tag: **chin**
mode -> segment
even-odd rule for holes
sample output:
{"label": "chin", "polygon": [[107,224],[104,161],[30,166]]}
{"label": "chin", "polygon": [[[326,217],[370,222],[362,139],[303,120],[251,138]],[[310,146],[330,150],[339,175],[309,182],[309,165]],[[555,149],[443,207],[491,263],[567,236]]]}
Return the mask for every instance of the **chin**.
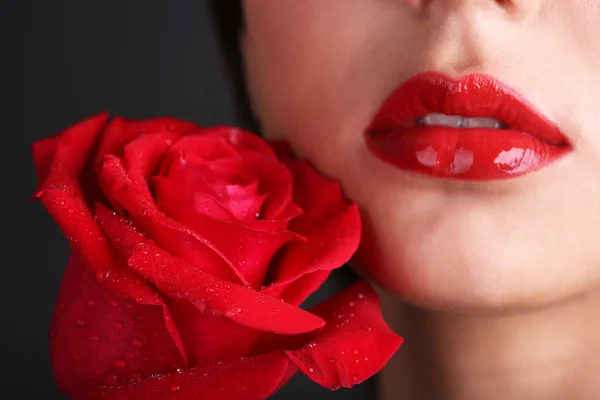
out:
{"label": "chin", "polygon": [[427,229],[425,224],[414,225],[412,229],[379,229],[366,218],[361,245],[353,261],[354,267],[362,276],[383,289],[386,293],[414,306],[430,310],[466,313],[509,313],[540,309],[583,295],[593,284],[583,270],[573,270],[572,264],[565,262],[561,253],[554,254],[541,241],[530,238],[527,242],[520,236],[492,230],[477,229],[463,218],[463,224],[457,223],[454,218],[438,223],[434,230]]}

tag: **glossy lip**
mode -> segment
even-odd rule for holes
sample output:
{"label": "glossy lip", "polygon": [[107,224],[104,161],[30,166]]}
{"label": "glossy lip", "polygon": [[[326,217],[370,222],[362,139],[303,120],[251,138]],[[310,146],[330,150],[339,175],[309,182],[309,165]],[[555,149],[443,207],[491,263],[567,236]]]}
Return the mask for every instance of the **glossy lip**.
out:
{"label": "glossy lip", "polygon": [[[540,169],[552,163],[571,150],[571,145],[560,129],[513,89],[488,75],[467,75],[456,80],[438,72],[429,72],[411,78],[390,95],[366,131],[366,138],[369,148],[377,157],[401,169],[422,173],[442,178],[485,181],[517,177]],[[416,125],[415,120],[429,113],[438,113],[471,117],[490,117],[505,123],[506,129],[475,128],[471,129]]]}

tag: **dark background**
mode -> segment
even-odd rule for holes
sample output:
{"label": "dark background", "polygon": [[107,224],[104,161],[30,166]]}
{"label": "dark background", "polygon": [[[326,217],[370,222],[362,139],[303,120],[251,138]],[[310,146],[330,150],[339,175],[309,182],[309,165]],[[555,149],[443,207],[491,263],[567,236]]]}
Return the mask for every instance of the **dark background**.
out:
{"label": "dark background", "polygon": [[[78,121],[104,110],[133,119],[167,115],[193,121],[205,126],[226,124],[250,127],[239,100],[240,85],[227,62],[221,38],[207,0],[112,0],[96,1],[74,0],[51,1],[3,0],[0,4],[0,66],[2,187],[2,270],[0,291],[2,310],[2,368],[1,397],[9,399],[62,399],[55,387],[49,365],[47,335],[51,313],[69,250],[68,244],[41,204],[30,200],[37,186],[29,147],[32,142],[56,133]],[[328,392],[298,375],[275,399],[370,399],[368,384],[351,390]],[[318,295],[323,296],[342,287],[347,276],[340,275]]]}

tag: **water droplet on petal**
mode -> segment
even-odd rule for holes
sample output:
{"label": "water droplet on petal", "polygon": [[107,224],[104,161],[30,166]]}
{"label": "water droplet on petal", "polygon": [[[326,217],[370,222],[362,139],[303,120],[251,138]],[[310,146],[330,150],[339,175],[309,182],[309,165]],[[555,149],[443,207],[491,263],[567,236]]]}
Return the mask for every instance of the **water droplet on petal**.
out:
{"label": "water droplet on petal", "polygon": [[359,293],[358,296],[358,298],[362,300],[363,298],[364,300],[365,296],[363,293]]}
{"label": "water droplet on petal", "polygon": [[94,334],[89,337],[89,340],[96,343],[100,341],[101,338],[100,337],[98,334]]}
{"label": "water droplet on petal", "polygon": [[311,367],[307,370],[311,373],[314,373],[314,368]]}
{"label": "water droplet on petal", "polygon": [[170,387],[170,391],[174,393],[180,390],[180,386],[178,385],[173,385]]}
{"label": "water droplet on petal", "polygon": [[136,371],[136,372],[131,373],[130,378],[130,380],[137,380],[141,379],[142,376],[141,373]]}
{"label": "water droplet on petal", "polygon": [[84,328],[86,324],[84,320],[82,319],[78,319],[76,322],[77,326],[81,328]]}
{"label": "water droplet on petal", "polygon": [[95,306],[96,304],[95,300],[91,298],[87,301],[87,306],[91,308]]}
{"label": "water droplet on petal", "polygon": [[143,347],[143,343],[142,343],[141,339],[136,338],[131,341],[132,346],[136,348],[141,348]]}
{"label": "water droplet on petal", "polygon": [[358,381],[358,378],[355,374],[352,378],[353,381],[356,382]]}
{"label": "water droplet on petal", "polygon": [[123,324],[121,321],[116,321],[114,325],[115,329],[119,329],[118,330],[122,329],[124,325]]}
{"label": "water droplet on petal", "polygon": [[116,360],[113,364],[116,368],[121,369],[123,369],[127,367],[127,363],[123,360]]}
{"label": "water droplet on petal", "polygon": [[117,374],[113,373],[110,373],[106,375],[105,379],[105,383],[109,385],[114,385],[119,383],[119,378]]}
{"label": "water droplet on petal", "polygon": [[134,352],[132,351],[127,351],[125,354],[125,358],[128,360],[133,360],[136,356]]}
{"label": "water droplet on petal", "polygon": [[359,351],[358,353],[358,350],[353,350],[352,353],[354,355],[358,355]]}
{"label": "water droplet on petal", "polygon": [[366,325],[362,328],[368,332],[371,332],[373,328],[371,327],[373,326],[367,325]]}

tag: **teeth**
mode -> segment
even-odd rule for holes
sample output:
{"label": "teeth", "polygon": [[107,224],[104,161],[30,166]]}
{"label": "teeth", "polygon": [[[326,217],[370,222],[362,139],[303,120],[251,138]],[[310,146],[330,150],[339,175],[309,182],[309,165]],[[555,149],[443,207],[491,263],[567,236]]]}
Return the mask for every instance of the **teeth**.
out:
{"label": "teeth", "polygon": [[501,121],[488,117],[473,117],[473,118],[456,115],[449,115],[437,113],[430,113],[416,120],[418,124],[429,126],[446,126],[454,128],[486,128],[499,129],[503,128],[503,124]]}
{"label": "teeth", "polygon": [[424,125],[431,126],[446,126],[456,128],[460,128],[462,125],[464,117],[460,116],[454,116],[435,113],[431,113],[433,114],[428,114],[422,117],[419,122]]}
{"label": "teeth", "polygon": [[462,126],[464,128],[488,128],[499,129],[503,127],[503,123],[493,118],[485,117],[477,117],[475,118],[464,118]]}

